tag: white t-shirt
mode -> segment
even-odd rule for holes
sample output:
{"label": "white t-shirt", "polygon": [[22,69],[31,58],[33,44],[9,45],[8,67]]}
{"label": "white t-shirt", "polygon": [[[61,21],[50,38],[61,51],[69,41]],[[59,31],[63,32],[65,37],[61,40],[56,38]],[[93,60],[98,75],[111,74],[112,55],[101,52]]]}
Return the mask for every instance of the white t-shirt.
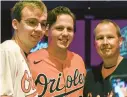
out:
{"label": "white t-shirt", "polygon": [[23,54],[20,48],[15,42],[14,40],[8,40],[6,41],[1,44],[0,45],[0,56],[1,54],[0,59],[0,95],[8,95],[6,96],[12,95],[14,97],[37,97],[37,95],[34,83],[31,76],[29,68],[27,64],[25,56],[23,56]]}

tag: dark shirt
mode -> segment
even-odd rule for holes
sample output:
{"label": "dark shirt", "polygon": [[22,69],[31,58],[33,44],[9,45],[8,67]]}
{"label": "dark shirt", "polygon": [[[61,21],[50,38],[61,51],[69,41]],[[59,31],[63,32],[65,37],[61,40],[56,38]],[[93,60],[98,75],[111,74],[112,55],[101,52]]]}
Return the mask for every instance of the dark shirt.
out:
{"label": "dark shirt", "polygon": [[127,74],[127,59],[124,58],[120,63],[114,72],[108,76],[104,79],[103,78],[101,73],[102,65],[100,65],[96,67],[92,67],[92,68],[91,70],[87,72],[85,85],[84,88],[84,97],[87,97],[88,93],[91,93],[92,95],[92,97],[97,97],[95,96],[100,95],[100,97],[107,97],[106,95],[112,91],[112,87],[110,83],[110,77],[114,75],[123,75]]}

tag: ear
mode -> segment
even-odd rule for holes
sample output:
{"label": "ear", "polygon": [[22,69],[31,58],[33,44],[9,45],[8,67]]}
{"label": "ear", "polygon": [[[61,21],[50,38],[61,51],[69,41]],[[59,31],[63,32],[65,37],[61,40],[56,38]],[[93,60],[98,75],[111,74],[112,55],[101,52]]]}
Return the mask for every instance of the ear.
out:
{"label": "ear", "polygon": [[122,42],[123,44],[124,37],[120,37],[119,40],[119,45],[121,48]]}
{"label": "ear", "polygon": [[12,26],[15,31],[16,29],[17,31],[18,27],[19,22],[15,19],[13,19],[12,22]]}
{"label": "ear", "polygon": [[97,44],[98,44],[96,40],[94,40],[94,47],[97,48],[98,47]]}

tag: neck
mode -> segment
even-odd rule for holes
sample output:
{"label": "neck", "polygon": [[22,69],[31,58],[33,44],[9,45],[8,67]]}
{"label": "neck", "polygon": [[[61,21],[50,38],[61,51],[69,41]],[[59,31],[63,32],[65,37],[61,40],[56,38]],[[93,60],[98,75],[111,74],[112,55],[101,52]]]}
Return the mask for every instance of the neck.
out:
{"label": "neck", "polygon": [[105,59],[103,59],[104,64],[103,62],[104,69],[105,68],[107,69],[112,68],[116,66],[120,63],[123,58],[123,57],[119,55],[119,56],[111,58]]}
{"label": "neck", "polygon": [[65,60],[67,56],[67,50],[59,48],[57,49],[55,49],[50,46],[47,48],[47,49],[49,53],[55,57],[56,57],[61,60]]}
{"label": "neck", "polygon": [[16,40],[15,41],[23,51],[24,52],[27,54],[29,53],[32,48],[28,47],[21,41],[17,35],[14,35],[12,38],[12,40]]}

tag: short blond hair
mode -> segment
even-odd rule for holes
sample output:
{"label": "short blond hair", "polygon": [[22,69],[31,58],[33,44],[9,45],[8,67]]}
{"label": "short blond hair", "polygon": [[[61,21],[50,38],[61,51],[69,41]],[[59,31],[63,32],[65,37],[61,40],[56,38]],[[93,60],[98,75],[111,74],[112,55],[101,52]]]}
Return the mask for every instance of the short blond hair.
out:
{"label": "short blond hair", "polygon": [[47,8],[43,2],[39,0],[38,1],[36,0],[37,1],[33,0],[32,1],[30,0],[22,0],[24,1],[20,1],[15,4],[11,11],[12,19],[16,19],[20,22],[21,21],[22,13],[23,8],[28,7],[39,8],[43,13],[47,13]]}
{"label": "short blond hair", "polygon": [[97,25],[94,30],[94,35],[96,33],[96,29],[99,24],[107,24],[111,23],[115,26],[117,35],[119,36],[117,37],[121,37],[120,27],[113,21],[109,19],[103,19],[105,20],[101,20]]}

